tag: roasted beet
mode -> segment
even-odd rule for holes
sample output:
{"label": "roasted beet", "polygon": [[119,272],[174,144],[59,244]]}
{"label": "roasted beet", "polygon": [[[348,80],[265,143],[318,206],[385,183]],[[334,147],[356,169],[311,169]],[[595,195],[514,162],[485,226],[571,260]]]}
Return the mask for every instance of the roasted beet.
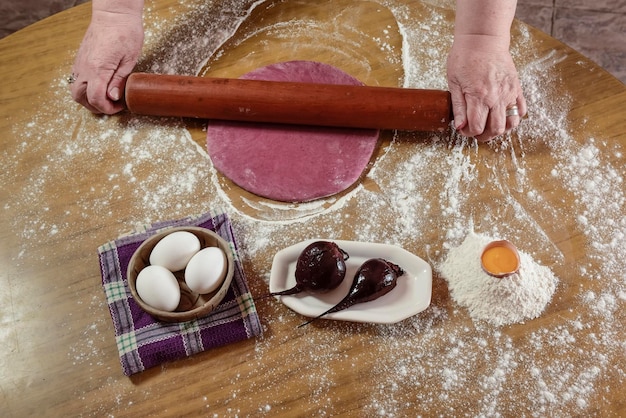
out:
{"label": "roasted beet", "polygon": [[339,303],[318,316],[300,325],[303,326],[325,315],[345,309],[355,304],[366,302],[376,299],[390,292],[397,285],[397,278],[404,274],[404,270],[399,266],[381,258],[370,259],[363,263],[355,275],[350,289],[348,293]]}
{"label": "roasted beet", "polygon": [[312,291],[321,292],[331,290],[339,286],[345,277],[346,269],[345,259],[346,261],[350,256],[334,242],[324,241],[316,241],[306,247],[300,255],[296,263],[295,276],[296,284],[293,288],[278,292],[270,293],[274,296],[279,295],[289,295],[305,291]]}

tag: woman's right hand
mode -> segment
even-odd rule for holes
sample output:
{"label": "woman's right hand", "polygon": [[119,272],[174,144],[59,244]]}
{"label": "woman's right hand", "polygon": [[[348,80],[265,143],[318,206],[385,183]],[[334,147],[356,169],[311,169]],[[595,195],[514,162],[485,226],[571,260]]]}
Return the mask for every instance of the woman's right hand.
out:
{"label": "woman's right hand", "polygon": [[70,85],[70,89],[73,99],[84,106],[92,112],[98,114],[114,114],[124,109],[124,104],[122,98],[126,80],[134,68],[141,52],[144,37],[142,15],[143,1],[127,0],[126,4],[113,0],[94,0],[93,5],[92,19],[80,46],[72,68],[72,77],[73,81]]}

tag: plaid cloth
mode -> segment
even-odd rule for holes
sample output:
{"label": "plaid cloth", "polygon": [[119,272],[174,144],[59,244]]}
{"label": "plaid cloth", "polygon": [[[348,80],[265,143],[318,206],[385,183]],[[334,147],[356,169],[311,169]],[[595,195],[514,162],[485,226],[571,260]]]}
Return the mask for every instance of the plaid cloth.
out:
{"label": "plaid cloth", "polygon": [[[216,347],[260,335],[262,331],[258,315],[246,282],[229,218],[225,213],[209,213],[199,217],[158,223],[149,226],[144,229],[105,244],[98,248],[102,277],[102,283],[106,296],[114,326],[117,345],[124,374],[128,376],[169,361],[183,358]],[[132,255],[144,240],[162,229],[176,226],[197,226],[213,230],[230,244],[235,262],[234,275],[231,286],[224,299],[214,311],[202,318],[180,323],[166,323],[158,320],[145,312],[137,305],[132,296],[126,279],[127,267]]]}

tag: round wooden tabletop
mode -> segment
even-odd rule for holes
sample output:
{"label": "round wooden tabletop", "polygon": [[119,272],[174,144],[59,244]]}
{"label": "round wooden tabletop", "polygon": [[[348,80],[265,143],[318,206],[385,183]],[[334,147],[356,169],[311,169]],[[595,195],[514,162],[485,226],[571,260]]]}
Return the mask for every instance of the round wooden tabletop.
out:
{"label": "round wooden tabletop", "polygon": [[[529,105],[529,115],[516,132],[496,142],[480,145],[452,134],[385,132],[363,179],[342,194],[308,203],[288,204],[261,199],[238,188],[214,170],[205,148],[206,121],[138,116],[125,113],[109,117],[96,117],[71,100],[67,84],[73,58],[90,19],[90,5],[85,4],[58,14],[0,40],[1,183],[0,268],[0,416],[388,416],[625,416],[626,236],[626,86],[589,60],[556,40],[520,22],[514,22],[511,48]],[[231,218],[250,291],[256,298],[266,294],[273,256],[281,249],[314,238],[375,242],[398,245],[427,261],[433,268],[433,297],[429,309],[393,325],[324,320],[297,329],[305,318],[271,297],[255,301],[264,335],[196,354],[128,377],[122,373],[113,326],[101,280],[98,247],[143,225],[203,214],[211,210],[224,210]],[[302,59],[329,62],[369,85],[446,89],[445,60],[452,38],[453,11],[419,2],[354,0],[235,2],[153,0],[145,8],[146,46],[137,70],[149,72],[232,77],[273,62]],[[476,300],[495,307],[491,318],[477,318],[450,289],[440,267],[471,232],[513,242],[525,258],[550,270],[559,281],[540,316],[497,325],[499,299]],[[522,300],[505,308],[509,314],[526,309]],[[542,283],[530,293],[547,292]]]}

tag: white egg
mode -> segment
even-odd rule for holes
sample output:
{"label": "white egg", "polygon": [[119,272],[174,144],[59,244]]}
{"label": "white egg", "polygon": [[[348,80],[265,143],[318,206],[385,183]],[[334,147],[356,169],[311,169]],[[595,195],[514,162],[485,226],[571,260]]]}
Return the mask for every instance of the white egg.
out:
{"label": "white egg", "polygon": [[144,302],[154,308],[161,310],[170,312],[175,310],[180,302],[181,294],[180,288],[177,279],[171,271],[164,267],[156,265],[149,265],[142,269],[137,276],[135,285],[137,293]]}
{"label": "white egg", "polygon": [[173,272],[184,269],[191,258],[200,250],[201,246],[199,239],[193,233],[185,231],[177,231],[163,237],[154,247],[150,254],[149,260],[151,265],[157,265],[162,266]]}
{"label": "white egg", "polygon": [[191,290],[200,294],[205,294],[217,290],[222,283],[225,277],[228,268],[226,255],[219,247],[207,247],[200,251],[191,258],[185,270],[185,281]]}

